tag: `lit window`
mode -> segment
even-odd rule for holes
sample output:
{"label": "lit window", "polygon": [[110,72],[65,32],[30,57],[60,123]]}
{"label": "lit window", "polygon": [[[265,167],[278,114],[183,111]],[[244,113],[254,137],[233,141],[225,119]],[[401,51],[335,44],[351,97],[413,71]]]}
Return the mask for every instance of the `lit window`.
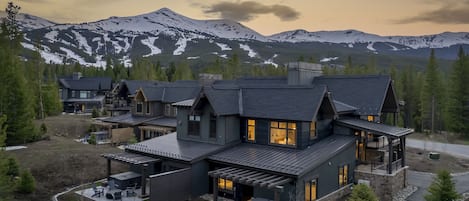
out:
{"label": "lit window", "polygon": [[143,103],[141,102],[137,102],[136,107],[136,112],[138,113],[142,113],[143,111]]}
{"label": "lit window", "polygon": [[287,145],[296,145],[296,123],[271,121],[270,136],[270,143],[274,144]]}
{"label": "lit window", "polygon": [[367,115],[367,120],[371,122],[375,121],[374,120],[374,116],[370,116],[372,115],[368,116]]}
{"label": "lit window", "polygon": [[305,182],[305,201],[315,201],[317,198],[317,179],[316,179],[309,181]]}
{"label": "lit window", "polygon": [[315,139],[317,137],[316,128],[316,122],[314,121],[313,120],[310,124],[310,140]]}
{"label": "lit window", "polygon": [[200,116],[196,115],[191,115],[189,116],[188,129],[188,134],[191,135],[199,135],[200,129]]}
{"label": "lit window", "polygon": [[347,183],[348,185],[348,165],[344,165],[344,166],[339,167],[339,186],[341,186],[341,187],[346,185]]}
{"label": "lit window", "polygon": [[255,124],[256,124],[255,120],[252,119],[248,119],[248,123],[247,132],[248,136],[247,137],[248,139],[246,140],[251,141],[255,141]]}
{"label": "lit window", "polygon": [[233,190],[233,182],[231,180],[219,178],[218,181],[218,187],[220,190],[231,191]]}

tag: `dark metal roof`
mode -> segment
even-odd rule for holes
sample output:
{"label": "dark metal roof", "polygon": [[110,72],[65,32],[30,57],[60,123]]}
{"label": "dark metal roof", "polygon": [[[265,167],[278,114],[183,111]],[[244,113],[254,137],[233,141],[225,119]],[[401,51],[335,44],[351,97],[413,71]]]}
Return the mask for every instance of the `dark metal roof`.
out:
{"label": "dark metal roof", "polygon": [[314,86],[295,87],[287,86],[289,87],[261,88],[242,88],[242,111],[241,116],[261,118],[307,121],[311,121],[314,119],[323,99],[326,95],[327,90],[325,86],[321,85]]}
{"label": "dark metal roof", "polygon": [[174,127],[174,129],[177,125],[177,121],[176,118],[165,117],[161,117],[163,118],[154,119],[147,121],[146,121],[142,124],[147,125],[161,126],[168,127]]}
{"label": "dark metal roof", "polygon": [[272,174],[263,172],[232,167],[228,167],[224,168],[218,169],[208,172],[209,176],[217,178],[221,178],[231,180],[234,182],[247,185],[265,188],[272,189],[292,181],[292,178],[284,177],[286,176],[276,175]]}
{"label": "dark metal roof", "polygon": [[150,87],[158,85],[158,83],[162,83],[157,81],[152,81],[134,80],[125,80],[121,81],[121,88],[124,86],[126,86],[128,90],[129,95],[134,95],[138,89],[146,87]]}
{"label": "dark metal roof", "polygon": [[193,105],[194,101],[194,99],[187,99],[189,100],[180,101],[172,104],[173,106],[177,106],[190,107]]}
{"label": "dark metal roof", "polygon": [[359,115],[379,115],[381,111],[386,95],[389,85],[390,87],[391,80],[390,76],[386,75],[339,75],[335,76],[324,76],[316,77],[313,81],[313,85],[318,84],[327,85],[328,90],[331,92],[334,99],[359,109],[355,112]]}
{"label": "dark metal roof", "polygon": [[156,162],[160,161],[160,159],[153,158],[146,156],[144,156],[139,154],[124,152],[120,152],[122,153],[115,153],[103,154],[102,156],[105,158],[122,162],[139,165],[140,164],[142,164]]}
{"label": "dark metal roof", "polygon": [[358,108],[352,106],[341,102],[336,100],[333,101],[336,109],[338,113],[346,113],[350,112],[352,113],[358,109]]}
{"label": "dark metal roof", "polygon": [[230,87],[210,86],[204,87],[201,94],[196,99],[193,107],[197,107],[199,100],[206,97],[217,115],[238,115],[247,117],[275,119],[290,120],[309,121],[313,120],[320,106],[322,101],[326,95],[327,90],[325,86],[321,85],[311,86],[300,86],[271,85],[267,86],[260,86]]}
{"label": "dark metal roof", "polygon": [[133,115],[129,113],[127,114],[121,115],[104,119],[101,121],[107,122],[125,124],[133,126],[141,123],[155,119],[155,117],[136,116]]}
{"label": "dark metal roof", "polygon": [[98,91],[102,90],[104,91],[111,90],[112,88],[112,79],[109,77],[81,77],[80,79],[76,80],[75,80],[71,78],[63,78],[59,79],[59,83],[66,88],[73,90],[81,90]]}
{"label": "dark metal roof", "polygon": [[134,152],[149,154],[159,157],[167,158],[177,160],[193,163],[205,159],[209,155],[217,152],[223,149],[225,146],[220,145],[198,142],[182,140],[177,140],[177,133],[172,133],[144,141],[136,144],[129,145],[124,149]]}
{"label": "dark metal roof", "polygon": [[162,84],[158,86],[152,87],[142,87],[143,94],[144,94],[147,101],[160,101],[166,103],[173,103],[185,100],[192,99],[197,95],[200,90],[200,86],[196,85],[191,86],[186,83],[170,83],[168,84]]}
{"label": "dark metal roof", "polygon": [[371,122],[359,119],[342,119],[340,120],[336,120],[337,124],[356,129],[363,130],[373,133],[378,134],[395,137],[399,137],[407,135],[413,133],[414,131],[413,129],[397,127],[379,123]]}
{"label": "dark metal roof", "polygon": [[209,159],[216,162],[227,164],[234,166],[259,169],[260,170],[295,176],[300,176],[305,174],[315,168],[346,148],[354,143],[354,137],[350,136],[334,135],[320,141],[317,143],[303,150],[287,148],[283,148],[272,146],[260,145],[245,143],[239,145],[217,154],[210,156]]}

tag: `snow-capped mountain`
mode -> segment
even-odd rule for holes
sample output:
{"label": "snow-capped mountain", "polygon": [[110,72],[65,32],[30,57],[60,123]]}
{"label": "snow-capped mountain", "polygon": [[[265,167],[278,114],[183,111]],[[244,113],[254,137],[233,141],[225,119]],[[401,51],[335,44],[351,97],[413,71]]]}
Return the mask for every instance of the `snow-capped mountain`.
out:
{"label": "snow-capped mountain", "polygon": [[[300,56],[313,57],[319,62],[342,64],[348,55],[354,54],[364,59],[372,55],[384,55],[427,58],[429,48],[438,48],[437,56],[447,59],[454,59],[457,47],[462,44],[464,48],[469,49],[469,33],[447,33],[425,36],[381,36],[353,30],[308,32],[304,30],[289,31],[269,36],[264,36],[241,24],[230,20],[200,20],[192,19],[176,13],[165,7],[155,12],[129,17],[111,17],[100,21],[75,24],[59,24],[37,17],[25,14],[19,15],[18,20],[24,31],[25,40],[21,43],[27,51],[39,51],[42,57],[49,63],[78,62],[85,65],[94,66],[106,66],[106,57],[112,57],[114,61],[118,61],[128,66],[134,58],[148,57],[163,63],[172,61],[189,60],[193,62],[202,61],[212,61],[216,58],[226,59],[236,53],[244,62],[254,64],[270,64],[275,66],[288,61],[295,60]],[[42,41],[39,48],[34,47],[32,41]],[[399,63],[403,58],[392,60],[387,62]]]}
{"label": "snow-capped mountain", "polygon": [[373,34],[370,34],[355,30],[333,31],[328,31],[310,32],[303,30],[295,30],[280,33],[271,36],[270,39],[281,42],[290,42],[294,43],[303,42],[317,42],[340,43],[344,43],[352,45],[358,43],[374,43],[378,42],[387,43],[393,43],[409,47],[414,49],[423,48],[444,48],[459,44],[469,44],[469,33],[455,33],[447,32],[435,35],[413,36],[381,36]]}

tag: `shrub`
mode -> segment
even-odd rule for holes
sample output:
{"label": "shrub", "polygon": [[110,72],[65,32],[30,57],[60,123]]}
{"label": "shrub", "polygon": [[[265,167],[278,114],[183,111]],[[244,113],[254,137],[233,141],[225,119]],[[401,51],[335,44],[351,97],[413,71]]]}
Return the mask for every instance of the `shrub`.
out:
{"label": "shrub", "polygon": [[378,199],[374,192],[373,192],[371,188],[364,184],[359,184],[354,186],[352,193],[348,201],[378,201]]}
{"label": "shrub", "polygon": [[35,180],[29,170],[26,170],[22,171],[19,182],[17,188],[18,192],[25,194],[29,194],[35,191]]}
{"label": "shrub", "polygon": [[99,111],[95,108],[93,108],[92,113],[92,118],[96,118],[99,117]]}
{"label": "shrub", "polygon": [[7,168],[6,175],[11,176],[9,177],[13,178],[17,176],[19,176],[19,166],[15,158],[8,158],[7,164]]}
{"label": "shrub", "polygon": [[40,130],[41,134],[46,134],[47,132],[47,127],[45,123],[42,123],[40,127]]}
{"label": "shrub", "polygon": [[135,136],[133,136],[128,140],[128,144],[136,144],[138,142]]}
{"label": "shrub", "polygon": [[97,144],[96,137],[95,135],[91,135],[89,139],[88,138],[88,143],[94,145],[96,145]]}
{"label": "shrub", "polygon": [[437,173],[437,177],[434,179],[433,183],[429,186],[428,190],[429,194],[425,195],[424,197],[426,201],[452,201],[461,198],[461,195],[457,193],[454,182],[452,181],[452,177],[449,172],[445,170],[442,170]]}

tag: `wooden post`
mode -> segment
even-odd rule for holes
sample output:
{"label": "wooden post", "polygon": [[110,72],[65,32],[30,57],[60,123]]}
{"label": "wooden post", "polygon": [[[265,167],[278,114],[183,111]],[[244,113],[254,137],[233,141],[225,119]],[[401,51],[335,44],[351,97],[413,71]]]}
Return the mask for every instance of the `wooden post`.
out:
{"label": "wooden post", "polygon": [[217,201],[218,199],[218,179],[217,177],[213,177],[213,201]]}
{"label": "wooden post", "polygon": [[141,195],[142,197],[146,196],[146,171],[148,164],[143,164],[142,166],[141,183]]}
{"label": "wooden post", "polygon": [[140,129],[140,141],[144,141],[144,132],[142,128],[138,128]]}
{"label": "wooden post", "polygon": [[393,145],[392,138],[390,137],[388,137],[388,174],[392,174],[392,167]]}

